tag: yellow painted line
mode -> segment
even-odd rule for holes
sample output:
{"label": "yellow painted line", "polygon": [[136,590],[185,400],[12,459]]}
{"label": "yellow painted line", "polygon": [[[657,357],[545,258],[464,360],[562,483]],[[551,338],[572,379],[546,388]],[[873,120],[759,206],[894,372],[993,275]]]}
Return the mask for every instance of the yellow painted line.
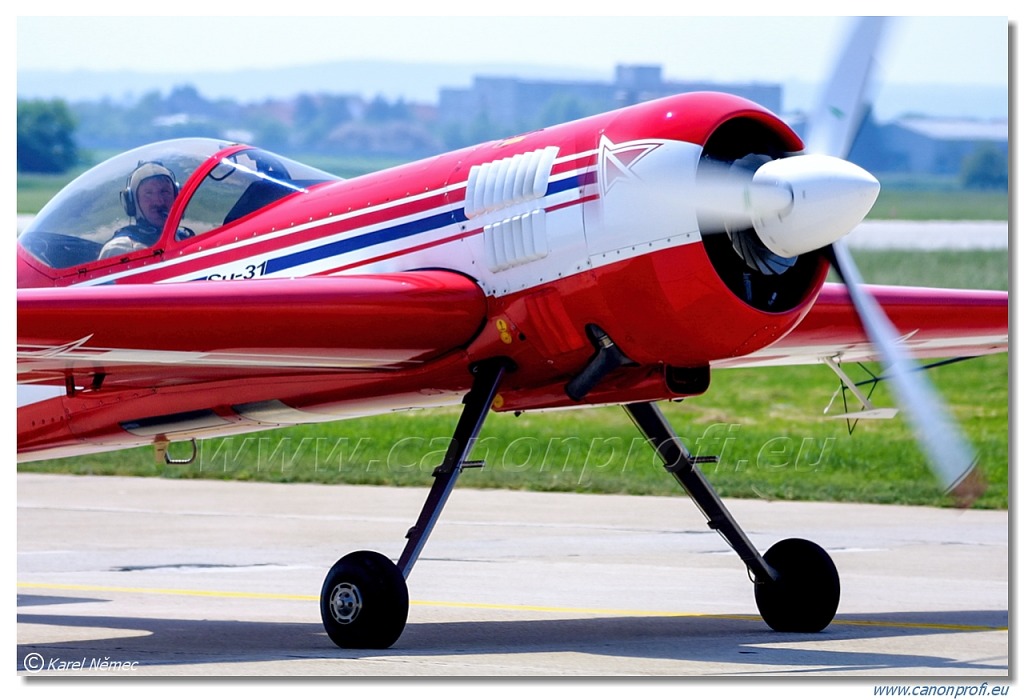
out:
{"label": "yellow painted line", "polygon": [[[605,609],[507,604],[451,602],[447,601],[409,601],[416,606],[567,614],[675,618],[706,618],[757,621],[762,619],[756,615],[694,613],[617,609]],[[149,588],[49,583],[17,582],[17,588],[85,592],[128,593],[238,599],[254,599],[300,601],[319,601],[319,596],[290,594]],[[974,632],[987,631],[1009,631],[1007,626],[967,625],[936,623],[834,619],[831,625]]]}

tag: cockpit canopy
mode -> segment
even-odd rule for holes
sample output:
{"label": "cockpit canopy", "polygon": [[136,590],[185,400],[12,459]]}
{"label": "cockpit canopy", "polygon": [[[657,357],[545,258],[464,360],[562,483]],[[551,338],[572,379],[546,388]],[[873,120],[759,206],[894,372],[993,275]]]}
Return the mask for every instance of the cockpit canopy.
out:
{"label": "cockpit canopy", "polygon": [[157,164],[153,171],[170,172],[174,182],[175,200],[164,223],[143,246],[153,248],[201,235],[229,224],[288,195],[305,192],[317,184],[341,179],[330,174],[263,150],[216,140],[196,138],[165,141],[138,148],[105,161],[78,177],[53,198],[39,213],[19,237],[19,245],[43,265],[55,269],[86,265],[101,259],[101,252],[110,242],[145,223],[134,200],[136,184],[130,177],[144,164]]}

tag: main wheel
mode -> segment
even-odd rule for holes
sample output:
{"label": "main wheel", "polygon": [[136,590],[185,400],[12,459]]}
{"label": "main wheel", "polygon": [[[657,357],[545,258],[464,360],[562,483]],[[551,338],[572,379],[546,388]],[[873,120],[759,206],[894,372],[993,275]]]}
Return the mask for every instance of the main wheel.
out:
{"label": "main wheel", "polygon": [[328,573],[323,585],[320,598],[321,617],[327,634],[336,645],[343,648],[366,648],[381,649],[390,647],[400,636],[406,623],[409,605],[407,585],[401,572],[391,560],[377,552],[359,551],[349,554],[338,560]]}
{"label": "main wheel", "polygon": [[787,539],[774,544],[764,555],[765,561],[779,573],[779,580],[755,584],[755,600],[762,618],[772,629],[782,632],[819,632],[829,625],[837,611],[840,595],[840,585],[839,576],[833,561],[824,549],[812,542],[800,539]]}

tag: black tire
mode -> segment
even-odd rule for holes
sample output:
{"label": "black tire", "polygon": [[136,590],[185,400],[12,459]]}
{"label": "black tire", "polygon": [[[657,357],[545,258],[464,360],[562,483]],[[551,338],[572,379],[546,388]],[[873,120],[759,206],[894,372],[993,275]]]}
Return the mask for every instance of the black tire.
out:
{"label": "black tire", "polygon": [[760,613],[765,622],[775,631],[809,633],[820,632],[830,624],[836,613],[840,597],[840,581],[836,567],[827,552],[815,543],[800,539],[787,539],[774,544],[764,555],[765,561],[779,573],[778,581],[755,584],[755,600]]}
{"label": "black tire", "polygon": [[409,604],[407,585],[401,572],[391,560],[377,552],[360,551],[349,554],[338,560],[328,573],[323,585],[320,598],[321,617],[327,634],[336,645],[342,648],[384,649],[390,647],[402,634],[407,620]]}

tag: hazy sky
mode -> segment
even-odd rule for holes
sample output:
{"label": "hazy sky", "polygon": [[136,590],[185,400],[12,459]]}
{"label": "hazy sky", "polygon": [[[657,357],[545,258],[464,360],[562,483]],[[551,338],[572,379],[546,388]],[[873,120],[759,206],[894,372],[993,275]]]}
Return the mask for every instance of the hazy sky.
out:
{"label": "hazy sky", "polygon": [[[729,80],[820,80],[828,70],[835,47],[845,33],[845,19],[833,17],[560,17],[542,16],[494,17],[114,17],[18,16],[16,27],[18,69],[132,69],[145,72],[209,71],[254,67],[303,65],[341,59],[364,58],[467,63],[508,62],[590,67],[609,72],[616,63],[658,63],[670,78]],[[887,82],[1007,84],[1008,74],[1007,15],[991,17],[907,17],[894,23],[882,74]],[[971,4],[975,11],[999,11],[982,2]],[[229,13],[232,2],[217,5]]]}

